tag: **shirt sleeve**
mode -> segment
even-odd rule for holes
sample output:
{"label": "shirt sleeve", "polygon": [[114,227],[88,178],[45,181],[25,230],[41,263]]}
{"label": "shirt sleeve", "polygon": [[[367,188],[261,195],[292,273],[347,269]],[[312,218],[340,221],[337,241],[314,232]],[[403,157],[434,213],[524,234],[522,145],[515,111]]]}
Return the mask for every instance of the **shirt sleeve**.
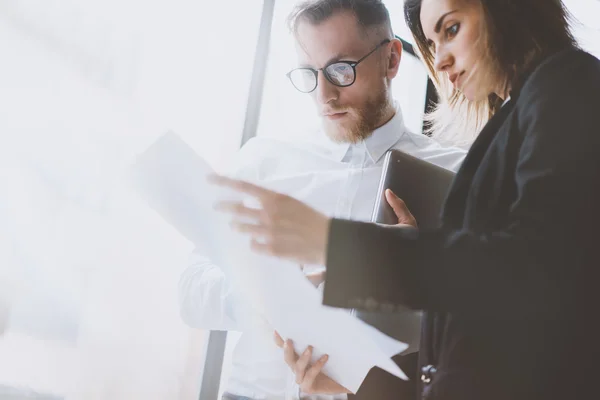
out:
{"label": "shirt sleeve", "polygon": [[243,303],[236,295],[221,269],[212,263],[209,258],[203,255],[196,249],[191,256],[187,267],[180,277],[179,286],[179,296],[180,314],[185,323],[191,327],[212,330],[243,330],[243,312],[240,308]]}
{"label": "shirt sleeve", "polygon": [[[188,265],[180,277],[178,291],[180,314],[184,322],[191,327],[212,330],[232,330],[243,331],[248,324],[247,318],[251,312],[240,293],[227,278],[221,268],[213,263],[202,249],[198,246],[189,257]],[[251,140],[238,153],[234,164],[230,169],[230,175],[238,179],[255,180],[259,164],[259,157],[258,147],[255,140]]]}

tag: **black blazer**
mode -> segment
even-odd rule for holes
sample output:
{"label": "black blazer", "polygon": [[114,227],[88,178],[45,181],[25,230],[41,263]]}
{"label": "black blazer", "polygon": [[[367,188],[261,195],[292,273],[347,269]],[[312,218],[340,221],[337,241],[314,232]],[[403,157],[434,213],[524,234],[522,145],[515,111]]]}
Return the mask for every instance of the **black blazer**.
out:
{"label": "black blazer", "polygon": [[[324,303],[336,307],[390,310],[405,306],[426,311],[418,363],[409,368],[416,378],[409,383],[394,380],[381,371],[373,370],[358,394],[358,398],[403,400],[411,390],[422,394],[423,398],[440,400],[535,400],[600,399],[600,390],[596,385],[600,375],[600,182],[600,61],[585,52],[571,48],[550,56],[537,66],[511,94],[511,99],[490,121],[477,138],[456,177],[447,199],[440,230],[419,232],[418,237],[408,230],[334,219],[330,228]],[[396,386],[397,396],[377,389],[393,381]],[[363,390],[370,394],[361,397]]]}

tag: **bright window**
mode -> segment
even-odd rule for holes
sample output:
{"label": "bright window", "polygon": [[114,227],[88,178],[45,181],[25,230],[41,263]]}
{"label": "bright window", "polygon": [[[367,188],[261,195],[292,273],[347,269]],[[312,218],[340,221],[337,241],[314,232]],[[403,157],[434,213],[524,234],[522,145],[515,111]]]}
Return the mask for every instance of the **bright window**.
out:
{"label": "bright window", "polygon": [[[180,319],[177,301],[177,282],[192,247],[129,191],[121,179],[125,166],[157,136],[171,128],[180,134],[218,169],[225,168],[240,145],[262,1],[225,2],[114,0],[9,0],[0,2],[0,178],[3,194],[0,203],[0,296],[10,299],[10,325],[0,340],[0,398],[16,391],[45,393],[68,399],[197,399],[203,363],[205,333],[187,328]],[[6,314],[0,305],[0,320]]]}
{"label": "bright window", "polygon": [[582,48],[600,58],[600,21],[598,17],[600,14],[600,1],[596,0],[562,0],[569,10],[574,18],[572,26],[576,37]]}

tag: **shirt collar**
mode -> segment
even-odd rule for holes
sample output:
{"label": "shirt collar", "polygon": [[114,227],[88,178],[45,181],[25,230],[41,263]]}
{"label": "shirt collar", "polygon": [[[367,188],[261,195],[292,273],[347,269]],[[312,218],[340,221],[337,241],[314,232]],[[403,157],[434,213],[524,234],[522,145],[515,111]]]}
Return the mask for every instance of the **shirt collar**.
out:
{"label": "shirt collar", "polygon": [[362,149],[366,148],[369,157],[373,163],[377,163],[386,153],[388,150],[394,146],[405,132],[405,128],[401,109],[399,103],[395,102],[395,115],[385,124],[378,128],[365,140],[355,144],[341,143],[332,143],[331,154],[336,161],[342,161],[351,148]]}

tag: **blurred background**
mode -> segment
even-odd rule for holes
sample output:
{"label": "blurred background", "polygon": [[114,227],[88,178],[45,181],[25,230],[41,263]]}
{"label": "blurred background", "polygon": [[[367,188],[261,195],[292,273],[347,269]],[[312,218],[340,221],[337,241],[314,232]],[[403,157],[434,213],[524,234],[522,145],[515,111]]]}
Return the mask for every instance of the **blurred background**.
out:
{"label": "blurred background", "polygon": [[[124,183],[123,172],[134,156],[169,129],[178,133],[219,171],[225,170],[241,144],[243,134],[289,137],[318,134],[318,122],[309,97],[296,93],[284,75],[295,63],[295,51],[284,20],[297,0],[101,0],[0,0],[0,247],[0,383],[0,399],[198,399],[204,370],[221,371],[220,380],[226,379],[230,354],[238,335],[229,334],[223,360],[206,359],[209,333],[187,328],[178,316],[177,283],[192,246],[149,209]],[[421,131],[427,84],[426,72],[417,58],[405,56],[394,90],[410,129]],[[600,57],[600,0],[565,0],[576,19],[575,31],[583,47]],[[270,28],[270,44],[265,58],[262,97],[251,86],[261,22]],[[396,33],[409,43],[413,40],[403,22],[402,0],[387,0]],[[264,16],[263,9],[275,11]],[[247,126],[253,117],[257,124]]]}

